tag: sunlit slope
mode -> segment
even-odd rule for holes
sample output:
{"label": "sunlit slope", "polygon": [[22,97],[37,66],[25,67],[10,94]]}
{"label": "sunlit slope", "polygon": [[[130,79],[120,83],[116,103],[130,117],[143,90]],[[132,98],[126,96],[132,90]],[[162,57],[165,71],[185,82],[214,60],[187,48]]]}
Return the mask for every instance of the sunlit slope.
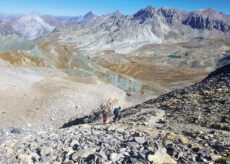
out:
{"label": "sunlit slope", "polygon": [[13,50],[27,50],[32,48],[35,44],[39,43],[39,41],[30,41],[23,38],[15,34],[11,35],[8,35],[0,38],[0,52],[5,52]]}
{"label": "sunlit slope", "polygon": [[22,51],[24,50],[12,51],[0,54],[0,58],[1,58],[16,66],[28,66],[43,67],[57,69],[70,75],[70,76],[83,77],[95,76],[104,81],[114,85],[128,92],[133,92],[153,94],[158,95],[164,93],[168,91],[168,89],[156,83],[152,83],[145,81],[141,79],[137,79],[134,77],[118,72],[113,71],[106,68],[97,64],[90,59],[77,53],[76,51],[72,51],[68,46],[57,43],[42,43],[44,44],[37,45],[30,50]]}

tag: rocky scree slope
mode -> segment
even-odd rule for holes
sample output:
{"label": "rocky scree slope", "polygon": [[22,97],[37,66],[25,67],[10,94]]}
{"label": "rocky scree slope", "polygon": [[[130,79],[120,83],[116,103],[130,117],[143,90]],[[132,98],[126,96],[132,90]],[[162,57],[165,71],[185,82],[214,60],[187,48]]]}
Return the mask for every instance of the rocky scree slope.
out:
{"label": "rocky scree slope", "polygon": [[86,163],[104,163],[108,164],[117,163],[130,163],[135,164],[139,163],[148,164],[163,164],[168,163],[172,164],[181,163],[213,163],[223,157],[230,155],[229,149],[224,144],[224,138],[229,139],[230,135],[211,130],[205,132],[196,130],[192,131],[185,136],[180,134],[168,131],[164,129],[159,130],[153,127],[142,126],[144,127],[122,126],[125,124],[95,125],[84,125],[63,129],[51,130],[24,130],[12,128],[4,129],[0,130],[0,163],[8,164],[13,163],[50,163],[54,164],[59,163],[69,163],[67,164],[77,163],[81,164]]}
{"label": "rocky scree slope", "polygon": [[[170,122],[174,122],[186,124],[193,123],[205,127],[210,127],[218,129],[229,130],[230,132],[230,91],[229,93],[230,85],[230,63],[229,65],[224,66],[209,74],[208,77],[199,83],[183,89],[176,90],[158,97],[158,98],[147,101],[142,104],[140,104],[122,111],[122,117],[134,122],[140,120],[144,121],[149,119],[145,116],[154,113],[151,108],[156,108],[164,110],[166,113],[165,117],[165,121]],[[84,123],[89,123],[96,122],[102,118],[100,109],[92,112],[91,115],[76,119],[65,124],[64,127],[70,127],[68,126]],[[133,117],[138,115],[142,116],[144,113],[145,115],[144,117]],[[135,118],[138,120],[133,120]]]}
{"label": "rocky scree slope", "polygon": [[[230,133],[227,131],[216,130],[190,124],[191,115],[186,112],[193,112],[195,116],[198,109],[200,114],[199,119],[191,119],[195,123],[204,126],[209,126],[211,118],[217,125],[221,122],[220,127],[217,127],[211,124],[214,128],[224,128],[229,126],[228,117],[222,117],[229,115],[228,100],[223,99],[228,97],[230,65],[226,65],[212,73],[200,83],[184,89],[175,91],[131,108],[127,109],[123,111],[122,119],[116,124],[110,123],[107,125],[101,125],[102,120],[99,114],[102,110],[93,112],[91,115],[80,119],[78,124],[92,121],[92,125],[87,124],[69,127],[70,125],[63,129],[29,130],[25,130],[10,128],[0,130],[0,163],[83,163],[142,163],[146,164],[153,163],[199,163],[211,163],[218,162],[219,159],[228,160],[230,159],[221,159],[230,156]],[[163,109],[166,113],[166,120],[157,117],[159,110],[152,107],[157,107]],[[217,107],[211,110],[210,114],[206,114],[207,107],[212,106]],[[172,102],[176,103],[177,110],[171,107]],[[200,105],[194,102],[193,100],[199,101]],[[188,104],[183,103],[185,99]],[[191,107],[189,111],[187,105]]]}
{"label": "rocky scree slope", "polygon": [[171,92],[167,94],[158,97],[158,98],[150,100],[139,106],[143,108],[156,107],[165,110],[167,113],[166,118],[169,122],[192,123],[198,124],[202,126],[217,128],[217,129],[230,130],[230,77],[230,64],[222,67],[211,73],[201,82],[189,87]]}

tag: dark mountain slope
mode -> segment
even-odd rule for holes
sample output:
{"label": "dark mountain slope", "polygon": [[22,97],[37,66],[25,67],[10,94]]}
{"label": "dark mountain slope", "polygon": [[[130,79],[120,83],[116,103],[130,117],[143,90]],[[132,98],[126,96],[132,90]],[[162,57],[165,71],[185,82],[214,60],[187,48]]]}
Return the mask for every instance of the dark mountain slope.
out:
{"label": "dark mountain slope", "polygon": [[[201,82],[189,87],[171,92],[167,94],[160,96],[156,99],[152,99],[146,102],[124,110],[122,112],[122,117],[125,121],[130,120],[130,122],[144,122],[150,118],[149,116],[156,114],[154,109],[158,108],[165,111],[166,122],[175,122],[188,124],[193,123],[201,126],[214,128],[226,130],[230,130],[230,68],[230,64],[222,67],[211,73]],[[82,118],[78,118],[64,125],[63,127],[67,127],[78,124],[87,123],[91,123],[96,122],[101,120],[102,109],[97,109],[89,115]]]}
{"label": "dark mountain slope", "polygon": [[209,74],[210,75],[201,82],[189,87],[179,90],[177,90],[161,96],[155,99],[150,100],[141,105],[143,107],[157,107],[166,111],[167,111],[167,120],[170,121],[185,123],[194,123],[203,126],[218,128],[228,130],[230,130],[230,68],[230,63],[229,65],[224,66]]}

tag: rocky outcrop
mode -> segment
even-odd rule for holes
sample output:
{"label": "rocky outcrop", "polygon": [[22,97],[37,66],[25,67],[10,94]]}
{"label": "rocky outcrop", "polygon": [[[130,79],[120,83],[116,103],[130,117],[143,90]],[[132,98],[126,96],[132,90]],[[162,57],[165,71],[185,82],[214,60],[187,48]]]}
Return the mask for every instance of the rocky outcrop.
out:
{"label": "rocky outcrop", "polygon": [[159,9],[149,6],[147,7],[148,8],[142,9],[135,14],[133,16],[134,20],[141,20],[141,23],[143,23],[150,19],[154,19],[158,18],[159,19],[164,23],[170,25],[184,25],[192,27],[194,29],[207,30],[211,31],[212,30],[216,30],[224,32],[229,32],[230,28],[229,19],[224,13],[218,12],[214,9],[198,10],[199,11],[189,12],[184,10],[180,10],[171,8],[167,8],[163,7]]}
{"label": "rocky outcrop", "polygon": [[86,14],[85,15],[83,19],[80,23],[87,23],[96,19],[98,17],[91,11]]}
{"label": "rocky outcrop", "polygon": [[228,16],[221,12],[219,12],[212,8],[208,8],[210,9],[200,10],[198,10],[190,13],[188,17],[187,18],[183,20],[183,24],[188,25],[195,29],[206,30],[210,30],[208,31],[215,30],[225,32],[229,32],[230,30],[230,26],[229,22],[230,20]]}
{"label": "rocky outcrop", "polygon": [[221,20],[217,20],[210,18],[212,17],[207,17],[207,18],[200,15],[192,15],[187,18],[187,19],[183,21],[183,24],[188,25],[195,29],[206,30],[216,30],[224,32],[229,32],[230,30],[230,24],[229,26],[228,22],[225,22]]}

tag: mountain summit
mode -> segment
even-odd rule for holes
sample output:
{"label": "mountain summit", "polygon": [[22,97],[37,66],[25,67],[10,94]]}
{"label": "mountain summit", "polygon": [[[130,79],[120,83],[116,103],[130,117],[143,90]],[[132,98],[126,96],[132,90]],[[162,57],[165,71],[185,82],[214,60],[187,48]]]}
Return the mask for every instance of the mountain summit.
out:
{"label": "mountain summit", "polygon": [[38,38],[48,32],[52,32],[55,28],[44,21],[37,13],[33,12],[18,19],[12,24],[13,29],[21,35],[29,40],[33,40]]}
{"label": "mountain summit", "polygon": [[[226,15],[222,12],[219,12],[212,8],[199,10],[191,12],[184,10],[164,7],[160,8],[156,8],[151,6],[145,8],[138,11],[132,15],[123,15],[119,12],[112,13],[102,16],[98,16],[91,11],[80,17],[60,17],[40,15],[34,12],[18,18],[10,19],[10,17],[8,23],[6,17],[2,23],[0,19],[0,27],[12,27],[14,31],[5,30],[0,34],[4,35],[7,33],[17,33],[29,40],[33,40],[49,32],[51,32],[56,28],[60,29],[63,28],[68,28],[74,26],[78,28],[76,32],[83,30],[88,30],[90,34],[99,36],[97,43],[101,45],[92,45],[97,48],[100,47],[113,48],[114,46],[120,48],[121,47],[126,49],[124,45],[130,46],[130,42],[139,45],[146,43],[178,42],[185,40],[193,40],[193,38],[215,38],[230,37],[230,16]],[[107,33],[109,35],[105,37],[99,35]],[[85,24],[83,29],[79,25],[79,24]],[[95,23],[88,24],[88,22],[93,22]],[[86,39],[89,37],[85,37],[82,39]],[[110,45],[116,43],[117,45]],[[126,50],[125,53],[130,51]],[[86,43],[86,41],[80,43]],[[101,39],[103,43],[100,42]]]}
{"label": "mountain summit", "polygon": [[81,23],[86,23],[91,21],[95,19],[96,18],[98,17],[91,11],[90,11],[86,14],[85,15]]}

